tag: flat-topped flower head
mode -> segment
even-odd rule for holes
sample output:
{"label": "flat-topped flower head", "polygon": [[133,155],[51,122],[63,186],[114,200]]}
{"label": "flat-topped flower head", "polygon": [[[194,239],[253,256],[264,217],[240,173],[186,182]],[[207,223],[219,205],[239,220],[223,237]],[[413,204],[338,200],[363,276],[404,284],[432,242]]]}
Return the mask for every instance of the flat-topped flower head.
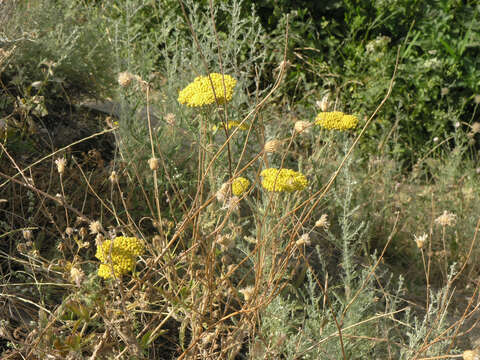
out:
{"label": "flat-topped flower head", "polygon": [[305,189],[308,184],[306,177],[302,174],[293,170],[289,169],[281,169],[270,168],[263,170],[260,174],[262,178],[262,185],[267,191],[282,192],[292,192]]}
{"label": "flat-topped flower head", "polygon": [[245,191],[247,191],[250,185],[250,181],[247,179],[243,177],[237,177],[232,183],[232,191],[233,195],[237,196],[241,196]]}
{"label": "flat-topped flower head", "polygon": [[352,115],[348,115],[338,111],[331,112],[322,112],[317,115],[315,121],[316,124],[328,130],[337,130],[341,131],[353,129],[358,125],[358,118]]}
{"label": "flat-topped flower head", "polygon": [[144,253],[144,247],[140,240],[134,237],[127,237],[121,236],[111,240],[107,240],[97,246],[95,257],[99,259],[102,263],[99,267],[98,271],[98,275],[106,279],[113,277],[119,277],[133,270],[136,261],[136,257]]}
{"label": "flat-topped flower head", "polygon": [[[227,129],[229,130],[233,128],[238,128],[243,131],[248,130],[248,126],[245,124],[241,124],[240,122],[234,121],[228,121],[227,125]],[[217,125],[214,125],[212,128],[213,131],[217,131],[219,129],[223,129],[223,125],[221,124]]]}
{"label": "flat-topped flower head", "polygon": [[[236,84],[237,80],[229,75],[224,75],[217,73],[212,73],[208,76],[200,76],[195,78],[193,82],[188,85],[182,90],[179,92],[178,101],[182,104],[193,107],[198,107],[213,104],[217,101],[219,105],[230,101],[232,97],[234,88]],[[213,84],[213,90],[212,87],[212,82]]]}

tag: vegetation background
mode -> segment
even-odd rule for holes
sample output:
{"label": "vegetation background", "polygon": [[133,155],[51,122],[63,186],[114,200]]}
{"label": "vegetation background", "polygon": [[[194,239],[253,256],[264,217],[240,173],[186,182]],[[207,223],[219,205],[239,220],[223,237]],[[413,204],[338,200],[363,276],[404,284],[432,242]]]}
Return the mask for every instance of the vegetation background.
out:
{"label": "vegetation background", "polygon": [[[407,359],[479,358],[479,247],[480,203],[480,4],[477,0],[393,1],[187,0],[5,0],[0,2],[0,346],[3,359],[352,359],[378,358]],[[178,102],[179,92],[198,76],[213,73],[229,74],[237,81],[231,101],[195,108]],[[137,238],[143,250],[127,273],[107,279],[99,277],[99,249],[110,240],[126,237]],[[290,193],[266,191],[262,181],[264,168],[294,169],[309,180],[306,189]],[[314,123],[318,112],[341,111],[359,118],[357,129],[331,132]],[[248,187],[237,193],[234,181],[240,177],[248,179]]]}

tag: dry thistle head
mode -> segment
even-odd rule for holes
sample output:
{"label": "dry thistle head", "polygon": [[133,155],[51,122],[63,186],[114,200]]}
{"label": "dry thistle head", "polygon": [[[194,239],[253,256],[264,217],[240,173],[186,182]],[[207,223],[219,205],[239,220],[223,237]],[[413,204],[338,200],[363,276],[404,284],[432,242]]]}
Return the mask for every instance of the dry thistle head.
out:
{"label": "dry thistle head", "polygon": [[315,227],[320,227],[326,229],[328,229],[330,225],[329,221],[328,220],[328,215],[326,214],[322,214],[320,218],[315,222]]}
{"label": "dry thistle head", "polygon": [[454,226],[456,223],[456,215],[452,213],[450,213],[446,210],[444,210],[443,214],[439,216],[439,217],[435,219],[435,223],[442,226],[443,227],[450,226]]}
{"label": "dry thistle head", "polygon": [[126,71],[118,74],[118,84],[123,87],[128,87],[134,78],[134,75]]}
{"label": "dry thistle head", "polygon": [[60,175],[64,175],[63,174],[65,170],[66,162],[65,158],[59,158],[55,160],[56,166],[57,166],[57,170]]}
{"label": "dry thistle head", "polygon": [[311,125],[311,123],[307,121],[298,121],[296,122],[295,123],[294,128],[296,132],[301,133],[303,132],[308,133],[310,129]]}
{"label": "dry thistle head", "polygon": [[103,228],[100,222],[98,221],[94,221],[89,224],[90,233],[94,235],[100,233],[103,229]]}
{"label": "dry thistle head", "polygon": [[229,198],[227,206],[229,211],[232,212],[237,211],[239,207],[240,199],[240,198],[236,196],[231,196],[233,197]]}
{"label": "dry thistle head", "polygon": [[158,170],[159,166],[159,162],[158,158],[150,158],[148,161],[149,166],[151,170],[156,171],[154,170]]}
{"label": "dry thistle head", "polygon": [[428,236],[425,232],[423,235],[419,236],[418,236],[414,234],[414,240],[418,248],[418,249],[422,249],[425,243],[428,238]]}
{"label": "dry thistle head", "polygon": [[279,152],[279,150],[280,150],[283,142],[277,139],[272,139],[274,140],[267,141],[264,146],[264,151],[267,153],[272,153]]}

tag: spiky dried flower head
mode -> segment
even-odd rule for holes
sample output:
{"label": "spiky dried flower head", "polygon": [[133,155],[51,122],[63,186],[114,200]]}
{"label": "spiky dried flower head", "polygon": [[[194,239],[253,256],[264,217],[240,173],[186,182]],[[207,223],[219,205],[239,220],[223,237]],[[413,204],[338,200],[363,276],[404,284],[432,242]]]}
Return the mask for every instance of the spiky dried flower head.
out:
{"label": "spiky dried flower head", "polygon": [[58,173],[61,175],[63,175],[65,170],[66,163],[66,159],[64,158],[59,158],[55,160],[55,165],[56,163]]}
{"label": "spiky dried flower head", "polygon": [[238,291],[243,295],[243,296],[246,302],[248,302],[251,300],[255,293],[255,287],[251,286],[248,286]]}
{"label": "spiky dried flower head", "polygon": [[250,185],[250,181],[247,179],[243,177],[238,177],[232,181],[232,191],[233,195],[237,196],[241,196],[245,191],[247,191]]}
{"label": "spiky dried flower head", "polygon": [[449,212],[446,210],[444,210],[443,214],[438,217],[435,219],[435,223],[443,227],[452,226],[453,226],[457,223],[456,222],[457,215],[454,214]]}
{"label": "spiky dried flower head", "polygon": [[113,240],[107,240],[97,245],[97,249],[95,257],[101,261],[98,271],[98,275],[106,279],[113,277],[111,276],[119,277],[133,270],[137,257],[143,254],[144,250],[143,243],[135,237],[127,237],[122,236],[114,238]]}
{"label": "spiky dried flower head", "polygon": [[328,229],[330,225],[329,221],[328,220],[328,215],[326,214],[322,214],[320,218],[315,222],[315,227],[319,227],[321,228]]}
{"label": "spiky dried flower head", "polygon": [[463,352],[462,356],[463,360],[480,360],[480,354],[478,350],[467,350]]}
{"label": "spiky dried flower head", "polygon": [[311,125],[311,123],[307,121],[298,121],[296,122],[295,123],[294,128],[296,132],[301,133],[303,132],[308,133],[310,129]]}
{"label": "spiky dried flower head", "polygon": [[414,234],[414,240],[417,246],[417,248],[421,249],[425,246],[424,245],[428,238],[428,236],[425,232],[423,235],[418,236]]}
{"label": "spiky dried flower head", "polygon": [[196,77],[193,82],[188,85],[182,90],[179,93],[178,99],[179,103],[192,107],[199,107],[216,103],[221,104],[227,103],[232,99],[234,87],[236,86],[237,80],[229,75],[224,75],[217,73],[212,73],[209,75]]}
{"label": "spiky dried flower head", "polygon": [[134,75],[126,71],[122,72],[121,71],[118,75],[118,84],[123,87],[125,87],[129,86],[133,79],[135,78]]}
{"label": "spiky dried flower head", "polygon": [[299,172],[289,169],[281,169],[269,168],[262,171],[260,175],[262,178],[262,185],[267,191],[280,192],[292,192],[305,189],[308,184],[308,182],[305,176]]}
{"label": "spiky dried flower head", "polygon": [[317,115],[314,123],[328,130],[336,130],[343,131],[353,129],[358,125],[358,118],[352,115],[347,115],[342,112],[338,111],[332,112],[322,112]]}
{"label": "spiky dried flower head", "polygon": [[89,226],[90,233],[94,235],[99,233],[104,230],[100,222],[98,221],[94,221],[90,223]]}
{"label": "spiky dried flower head", "polygon": [[273,139],[266,142],[264,146],[264,151],[267,153],[272,153],[279,152],[282,146],[282,141],[277,139]]}
{"label": "spiky dried flower head", "polygon": [[304,233],[306,234],[302,234],[300,238],[296,241],[296,245],[298,246],[309,245],[311,244],[310,237],[308,233]]}
{"label": "spiky dried flower head", "polygon": [[71,227],[67,227],[65,230],[65,234],[70,237],[72,234],[73,236],[74,231],[75,230]]}

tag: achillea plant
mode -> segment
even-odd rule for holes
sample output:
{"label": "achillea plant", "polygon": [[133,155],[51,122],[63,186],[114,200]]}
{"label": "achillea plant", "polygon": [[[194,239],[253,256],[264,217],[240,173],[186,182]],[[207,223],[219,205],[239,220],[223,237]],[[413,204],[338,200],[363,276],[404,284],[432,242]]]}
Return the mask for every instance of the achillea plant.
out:
{"label": "achillea plant", "polygon": [[134,237],[127,237],[121,236],[111,240],[107,240],[97,246],[95,257],[99,259],[102,263],[99,267],[98,271],[98,275],[106,279],[113,277],[119,277],[133,270],[136,261],[136,257],[144,253],[144,247],[140,240]]}
{"label": "achillea plant", "polygon": [[262,178],[262,185],[267,191],[282,192],[293,192],[298,190],[302,190],[308,185],[308,181],[304,175],[300,173],[290,169],[281,169],[269,168],[264,170],[260,174]]}
{"label": "achillea plant", "polygon": [[316,124],[326,129],[331,130],[339,130],[341,131],[353,129],[358,125],[358,118],[352,115],[347,115],[342,112],[335,111],[333,112],[322,112],[318,114],[315,120]]}
{"label": "achillea plant", "polygon": [[250,181],[247,179],[243,177],[239,177],[232,181],[232,191],[233,195],[237,196],[241,196],[248,188],[250,185]]}
{"label": "achillea plant", "polygon": [[202,76],[196,77],[192,83],[179,92],[178,101],[182,104],[192,107],[199,107],[212,104],[216,102],[219,104],[223,104],[229,102],[232,98],[234,88],[236,84],[237,80],[229,75],[224,75],[217,73],[212,73],[207,76]]}

